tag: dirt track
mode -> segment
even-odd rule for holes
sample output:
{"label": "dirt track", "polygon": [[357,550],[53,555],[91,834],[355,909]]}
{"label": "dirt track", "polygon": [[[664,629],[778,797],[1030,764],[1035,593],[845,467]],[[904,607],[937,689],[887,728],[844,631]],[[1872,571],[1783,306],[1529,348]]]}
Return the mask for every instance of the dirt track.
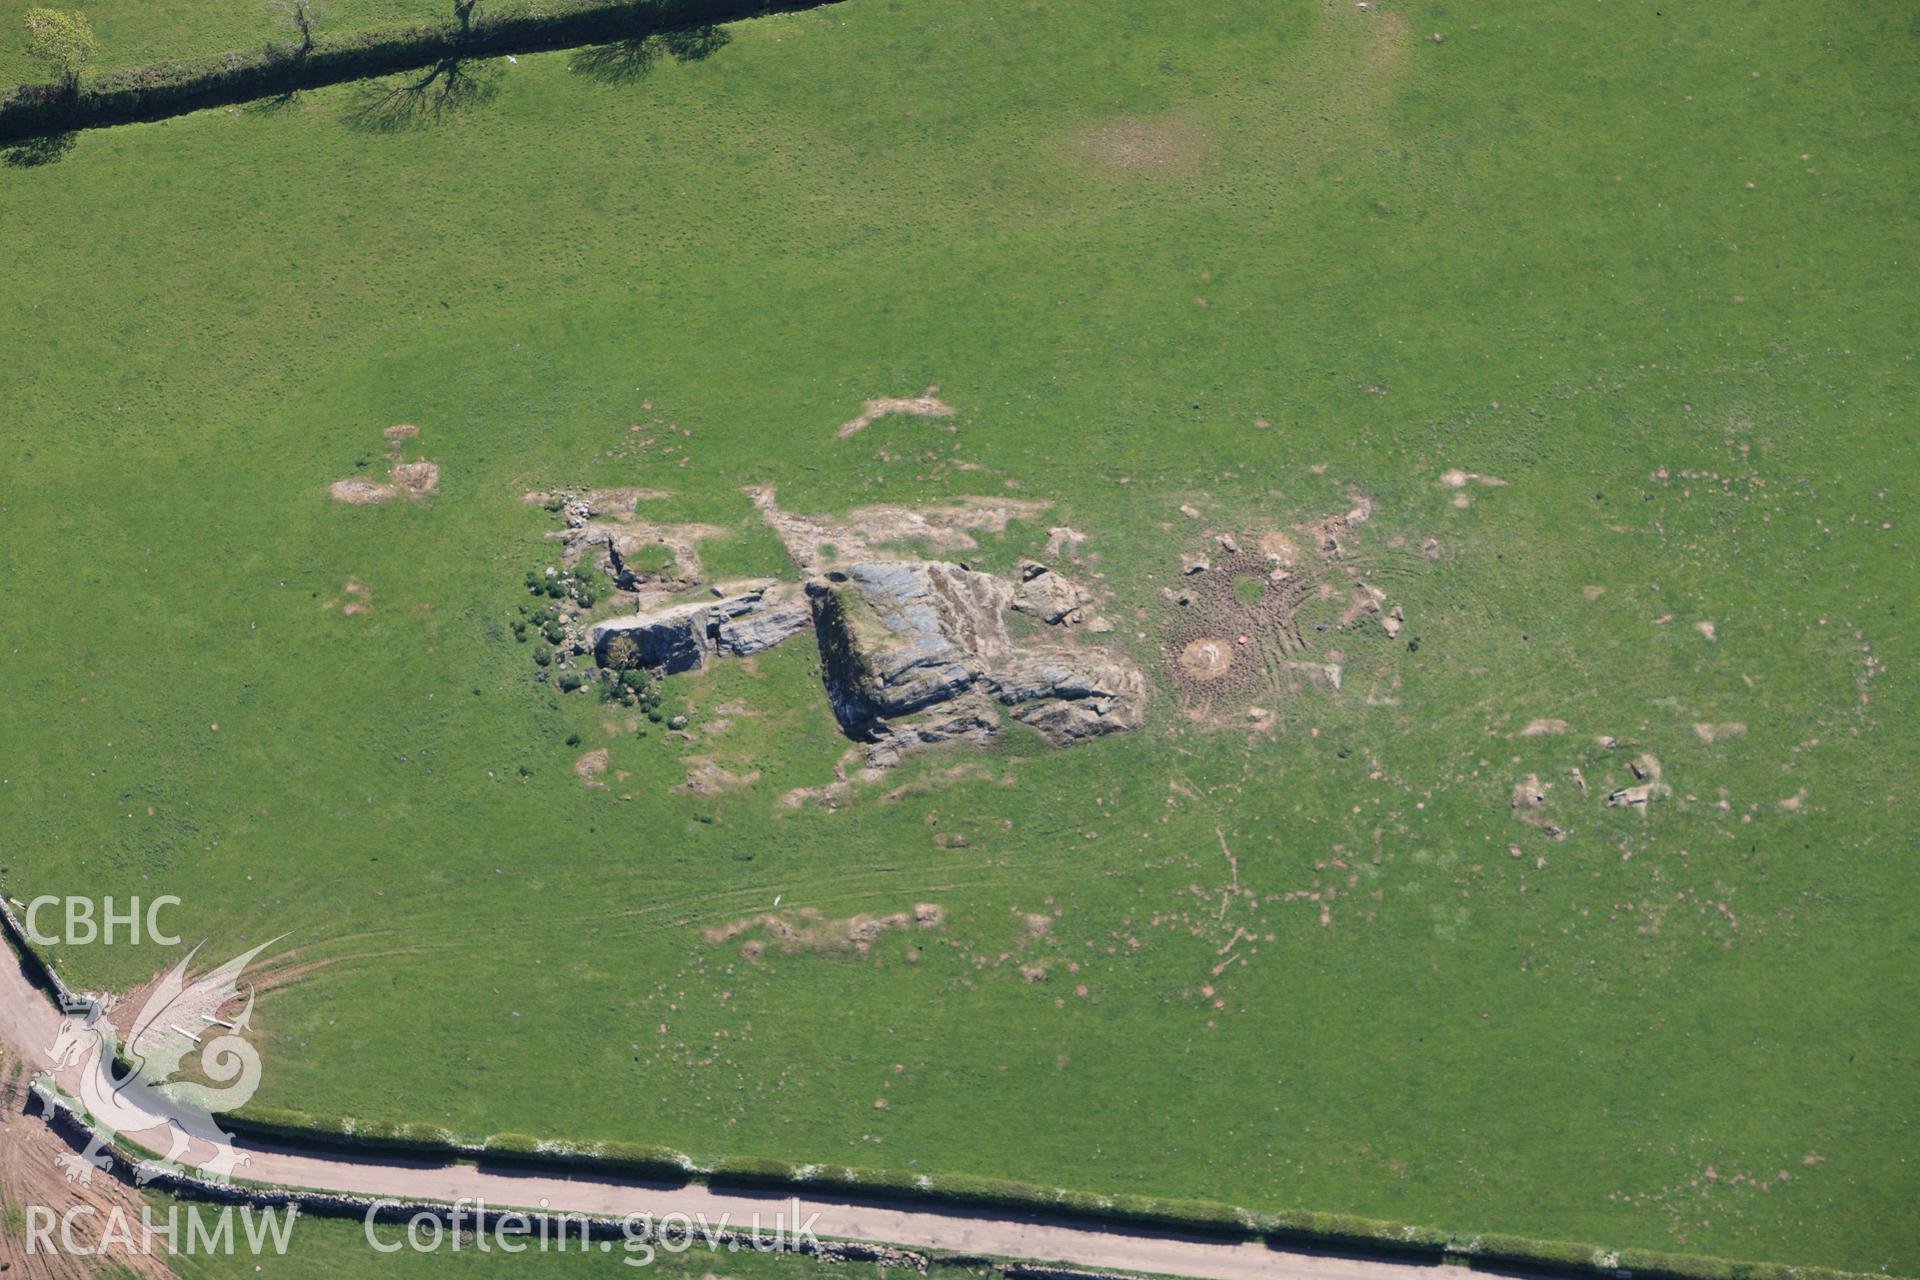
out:
{"label": "dirt track", "polygon": [[[1232,1243],[1166,1232],[1080,1225],[1071,1221],[802,1196],[801,1214],[820,1214],[812,1230],[820,1237],[1106,1268],[1225,1280],[1410,1280],[1435,1272],[1431,1265],[1285,1251],[1254,1243]],[[682,1213],[742,1224],[789,1208],[791,1197],[780,1193],[713,1189],[697,1184],[674,1188],[588,1177],[572,1178],[481,1169],[457,1163],[440,1166],[241,1144],[250,1159],[241,1176],[286,1187],[344,1192],[406,1200],[484,1200],[489,1207],[536,1206],[544,1199],[553,1209],[605,1216]],[[0,946],[0,1038],[35,1071],[45,1071],[61,1019],[58,1010],[30,980],[12,946]],[[54,1074],[69,1095],[80,1094],[75,1067]],[[128,1133],[151,1148],[167,1145],[152,1134]]]}

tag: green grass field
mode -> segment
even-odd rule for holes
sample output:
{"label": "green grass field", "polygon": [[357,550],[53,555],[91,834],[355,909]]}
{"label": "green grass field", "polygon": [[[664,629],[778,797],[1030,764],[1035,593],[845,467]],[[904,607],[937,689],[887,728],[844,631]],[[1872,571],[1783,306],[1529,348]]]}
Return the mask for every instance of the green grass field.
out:
{"label": "green grass field", "polygon": [[[86,16],[100,45],[91,67],[97,74],[152,62],[195,58],[295,39],[290,7],[268,0],[80,0],[73,8]],[[390,23],[448,21],[452,18],[451,0],[314,0],[315,32],[347,33]],[[0,86],[40,82],[53,78],[28,56],[24,17],[31,8],[48,7],[37,0],[0,0]]]}
{"label": "green grass field", "polygon": [[[849,3],[737,26],[714,55],[615,82],[562,52],[479,68],[493,94],[429,128],[357,128],[363,86],[81,135],[57,163],[0,167],[3,488],[0,492],[0,828],[8,893],[180,894],[180,931],[222,957],[275,935],[328,964],[262,996],[266,1104],[330,1115],[1006,1177],[1866,1270],[1920,1271],[1914,769],[1915,408],[1916,18],[1908,6],[1337,3]],[[781,803],[790,788],[826,785],[843,750],[808,641],[666,686],[691,735],[607,733],[600,705],[544,687],[507,629],[552,522],[522,492],[585,483],[670,489],[647,513],[731,529],[701,548],[715,576],[792,570],[740,489],[767,483],[801,513],[981,493],[1052,501],[973,558],[1005,570],[1069,523],[1153,692],[1147,729],[1056,754],[1031,735],[919,760],[836,811]],[[1407,617],[1315,634],[1346,657],[1343,687],[1259,696],[1278,727],[1250,731],[1243,699],[1193,718],[1164,661],[1179,555],[1347,510],[1358,490],[1373,507],[1349,548]],[[742,955],[702,931],[770,908],[839,916],[941,904],[941,929],[883,936],[869,954]],[[443,475],[435,498],[356,509],[327,500],[328,482],[381,467],[382,428],[404,421]],[[247,42],[254,22],[183,9],[129,59]],[[129,988],[173,952],[56,948],[71,980]],[[938,386],[954,420],[889,419],[836,439],[863,400]],[[1643,811],[1601,804],[1644,751],[1673,790]],[[1559,842],[1509,809],[1528,774],[1549,782]],[[759,779],[716,797],[683,786],[690,755]],[[575,758],[607,746],[606,787],[582,786]],[[1449,468],[1506,481],[1444,486]]]}
{"label": "green grass field", "polygon": [[[519,1254],[502,1254],[490,1235],[485,1253],[469,1235],[456,1248],[449,1234],[436,1240],[429,1228],[421,1227],[417,1239],[431,1245],[431,1251],[378,1252],[369,1245],[362,1221],[303,1215],[290,1228],[291,1247],[285,1254],[211,1253],[171,1257],[170,1266],[184,1280],[212,1280],[257,1274],[282,1280],[357,1280],[361,1277],[476,1275],[531,1275],[547,1280],[619,1274],[662,1276],[672,1280],[695,1280],[720,1274],[735,1280],[880,1280],[898,1274],[868,1263],[823,1262],[802,1255],[710,1250],[702,1239],[678,1253],[654,1246],[651,1256],[637,1247],[630,1253],[624,1240],[613,1240],[611,1254],[600,1251],[598,1239],[583,1249],[576,1228],[570,1228],[565,1251],[552,1246],[543,1251],[531,1240]],[[377,1223],[373,1237],[383,1247],[407,1242],[406,1224]],[[952,1280],[997,1273],[942,1265],[939,1274]],[[164,1202],[153,1211],[156,1222],[166,1222]],[[232,1229],[243,1240],[241,1224]]]}

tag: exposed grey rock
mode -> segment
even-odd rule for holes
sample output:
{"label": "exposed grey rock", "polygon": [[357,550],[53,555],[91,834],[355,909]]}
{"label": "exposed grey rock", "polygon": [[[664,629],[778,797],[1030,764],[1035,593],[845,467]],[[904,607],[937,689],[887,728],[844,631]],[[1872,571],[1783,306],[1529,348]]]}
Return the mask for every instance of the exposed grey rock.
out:
{"label": "exposed grey rock", "polygon": [[590,636],[597,660],[607,661],[608,646],[615,636],[628,636],[638,647],[637,664],[670,674],[696,669],[703,665],[707,649],[706,640],[707,616],[713,606],[697,602],[649,614],[610,619],[593,624]]}
{"label": "exposed grey rock", "polygon": [[746,656],[772,648],[794,635],[812,626],[812,615],[805,601],[796,600],[722,621],[717,632],[716,645],[718,652],[731,656]]}
{"label": "exposed grey rock", "polygon": [[847,731],[877,744],[870,757],[890,764],[903,749],[956,737],[991,738],[994,722],[990,713],[974,712],[910,726],[888,724],[889,720],[963,699],[982,709],[989,697],[1012,709],[1014,715],[1062,745],[1137,724],[1146,685],[1139,673],[1100,650],[1027,651],[1014,646],[1005,629],[1005,610],[1023,608],[1023,593],[1033,588],[1057,603],[1053,578],[1078,605],[1078,590],[1046,566],[1028,561],[1018,588],[995,576],[945,562],[866,562],[808,584],[830,702]]}
{"label": "exposed grey rock", "polygon": [[1001,616],[1012,591],[1002,580],[943,562],[870,562],[808,584],[831,701],[842,724],[850,727],[886,717],[905,715],[951,699],[971,687],[984,664],[1012,653]]}
{"label": "exposed grey rock", "polygon": [[592,625],[588,634],[596,659],[604,663],[614,636],[630,636],[638,646],[638,664],[670,675],[699,668],[715,653],[735,656],[764,651],[806,628],[811,620],[808,610],[798,601],[782,601],[761,587],[718,600],[692,602],[645,614],[603,620]]}
{"label": "exposed grey rock", "polygon": [[1013,717],[1038,731],[1056,746],[1067,746],[1110,733],[1138,727],[1138,718],[1119,713],[1122,704],[1115,702],[1049,702],[1027,704],[1012,711]]}
{"label": "exposed grey rock", "polygon": [[988,717],[970,711],[950,716],[932,713],[917,720],[890,724],[880,730],[878,739],[868,747],[865,754],[868,768],[890,768],[898,764],[905,753],[920,747],[953,741],[966,741],[980,747],[993,741],[999,733],[999,723]]}
{"label": "exposed grey rock", "polygon": [[1081,605],[1080,593],[1072,583],[1046,566],[1033,561],[1026,561],[1021,565],[1022,578],[1011,603],[1015,610],[1034,615],[1050,625],[1073,620]]}
{"label": "exposed grey rock", "polygon": [[1048,697],[1072,699],[1122,696],[1133,682],[1119,664],[1095,655],[1079,656],[1044,655],[1021,659],[988,677],[989,684],[1001,702],[1009,706]]}
{"label": "exposed grey rock", "polygon": [[1023,659],[989,678],[999,700],[1011,708],[1014,718],[1035,727],[1057,745],[1067,745],[1086,738],[1139,726],[1139,705],[1144,696],[1144,680],[1137,671],[1101,653],[1046,655]]}

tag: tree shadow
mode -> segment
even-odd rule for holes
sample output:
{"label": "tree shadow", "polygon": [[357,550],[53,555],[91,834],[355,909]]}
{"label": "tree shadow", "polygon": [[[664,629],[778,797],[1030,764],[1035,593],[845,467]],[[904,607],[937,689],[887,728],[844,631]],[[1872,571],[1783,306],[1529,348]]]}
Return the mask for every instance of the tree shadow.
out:
{"label": "tree shadow", "polygon": [[245,104],[240,110],[251,115],[272,115],[291,110],[300,104],[300,94],[298,89],[287,89],[280,93]]}
{"label": "tree shadow", "polygon": [[569,58],[569,68],[572,72],[606,83],[628,83],[645,77],[663,55],[681,62],[702,61],[730,43],[732,37],[725,29],[709,24],[697,27],[580,49]]}
{"label": "tree shadow", "polygon": [[364,132],[387,133],[435,123],[491,100],[499,91],[500,69],[491,63],[470,58],[450,57],[438,62],[422,76],[364,82],[345,115],[349,126]]}
{"label": "tree shadow", "polygon": [[588,47],[575,51],[569,59],[569,71],[605,83],[627,83],[644,77],[650,72],[661,51],[656,38],[646,37],[612,44]]}
{"label": "tree shadow", "polygon": [[4,151],[4,162],[8,167],[31,168],[54,164],[65,158],[77,144],[78,135],[77,131],[66,131],[25,140]]}

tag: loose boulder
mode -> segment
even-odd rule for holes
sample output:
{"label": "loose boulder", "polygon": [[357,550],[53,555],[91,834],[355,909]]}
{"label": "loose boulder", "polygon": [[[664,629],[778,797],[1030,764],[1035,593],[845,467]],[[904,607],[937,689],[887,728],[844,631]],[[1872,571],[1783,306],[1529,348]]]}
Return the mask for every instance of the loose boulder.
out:
{"label": "loose boulder", "polygon": [[1014,594],[1011,608],[1035,616],[1052,626],[1077,620],[1081,602],[1079,591],[1070,581],[1047,566],[1028,560],[1022,564],[1022,579]]}

